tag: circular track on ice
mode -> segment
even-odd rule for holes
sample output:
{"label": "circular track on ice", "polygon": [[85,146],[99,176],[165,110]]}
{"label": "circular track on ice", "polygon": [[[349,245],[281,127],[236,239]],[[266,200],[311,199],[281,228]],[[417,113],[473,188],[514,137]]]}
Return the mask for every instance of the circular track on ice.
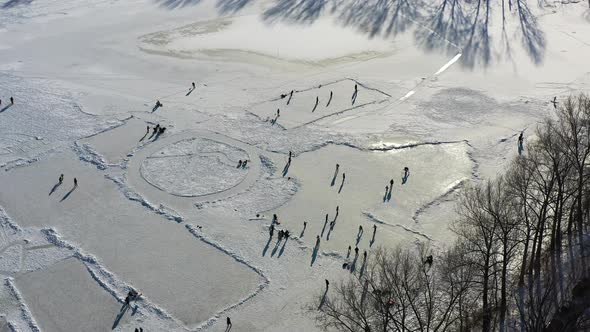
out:
{"label": "circular track on ice", "polygon": [[[227,198],[247,189],[257,180],[260,174],[260,160],[259,155],[255,148],[245,143],[230,138],[218,133],[203,131],[189,131],[162,138],[141,148],[130,160],[128,176],[131,185],[137,189],[140,194],[147,194],[148,198],[155,199],[161,198],[168,202],[166,198],[185,199],[195,202],[209,201]],[[236,168],[240,159],[249,161],[246,168]]]}
{"label": "circular track on ice", "polygon": [[236,186],[247,177],[248,167],[236,167],[244,160],[249,160],[249,155],[242,149],[222,142],[200,137],[195,137],[178,141],[166,146],[144,159],[140,167],[140,173],[144,180],[156,187],[173,195],[189,197],[198,197],[217,193],[225,191]]}

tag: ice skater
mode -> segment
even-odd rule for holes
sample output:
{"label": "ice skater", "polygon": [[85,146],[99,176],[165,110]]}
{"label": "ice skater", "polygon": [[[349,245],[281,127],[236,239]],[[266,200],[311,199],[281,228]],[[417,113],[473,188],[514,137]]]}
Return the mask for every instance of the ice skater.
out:
{"label": "ice skater", "polygon": [[242,164],[242,168],[246,168],[248,161],[249,160],[244,160]]}
{"label": "ice skater", "polygon": [[328,223],[328,214],[326,214],[325,218],[325,222],[324,222],[321,234],[321,236],[322,238],[325,231],[326,227],[326,226]]}
{"label": "ice skater", "polygon": [[305,220],[303,223],[303,228],[300,234],[300,238],[302,238],[304,235],[304,233],[306,229],[307,223]]}
{"label": "ice skater", "polygon": [[78,185],[78,183],[77,178],[74,178],[74,187],[77,187]]}
{"label": "ice skater", "polygon": [[61,185],[63,182],[64,176],[62,173],[59,178],[59,184]]}
{"label": "ice skater", "polygon": [[355,252],[355,260],[357,258],[359,253],[359,249],[357,245],[354,250]]}
{"label": "ice skater", "polygon": [[197,88],[196,87],[195,82],[192,82],[192,86],[193,90]]}
{"label": "ice skater", "polygon": [[269,232],[270,238],[272,238],[274,233],[274,228],[275,230],[274,224],[270,224],[272,225],[269,228]]}
{"label": "ice skater", "polygon": [[11,104],[14,104],[14,99],[11,95],[10,100]]}
{"label": "ice skater", "polygon": [[432,266],[433,262],[433,257],[434,256],[430,255],[428,256],[427,256],[425,260],[425,264],[428,264],[430,268]]}
{"label": "ice skater", "polygon": [[342,190],[345,182],[345,178],[346,178],[344,171],[342,175],[342,180],[341,185],[338,191],[338,193],[341,193]]}
{"label": "ice skater", "polygon": [[339,171],[339,165],[337,162],[336,166],[332,181],[331,182],[331,186],[334,186],[335,184],[336,179]]}
{"label": "ice skater", "polygon": [[293,96],[294,90],[291,90],[289,96],[289,98],[287,102],[287,104],[288,106]]}
{"label": "ice skater", "polygon": [[351,103],[354,105],[355,102],[358,94],[358,87],[356,83],[355,85],[354,92],[351,99]]}
{"label": "ice skater", "polygon": [[521,156],[524,149],[523,141],[524,141],[523,135],[523,131],[522,130],[518,138],[518,152]]}
{"label": "ice skater", "polygon": [[318,234],[316,237],[315,251],[316,250],[319,248],[320,244],[320,237]]}
{"label": "ice skater", "polygon": [[230,317],[227,317],[226,320],[226,324],[227,324],[226,328],[226,332],[230,331],[230,330],[232,327],[232,323]]}
{"label": "ice skater", "polygon": [[243,163],[241,159],[240,159],[238,163],[237,168],[241,168],[242,164]]}
{"label": "ice skater", "polygon": [[555,110],[556,108],[557,110],[557,103],[558,105],[557,98],[555,95],[553,99],[551,102],[553,105]]}
{"label": "ice skater", "polygon": [[346,257],[348,259],[350,256],[351,251],[351,247],[349,244]]}
{"label": "ice skater", "polygon": [[326,287],[326,292],[329,288],[329,280],[327,279],[325,279]]}

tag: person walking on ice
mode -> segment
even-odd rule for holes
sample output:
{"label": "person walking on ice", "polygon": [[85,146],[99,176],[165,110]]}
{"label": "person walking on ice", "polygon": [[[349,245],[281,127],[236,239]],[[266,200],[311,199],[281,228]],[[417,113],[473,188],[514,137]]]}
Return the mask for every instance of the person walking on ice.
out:
{"label": "person walking on ice", "polygon": [[63,181],[64,177],[64,176],[62,173],[59,178],[59,184],[61,185]]}
{"label": "person walking on ice", "polygon": [[196,90],[196,87],[195,82],[192,82],[193,91],[195,88]]}
{"label": "person walking on ice", "polygon": [[521,155],[524,149],[523,140],[524,140],[523,135],[523,133],[522,130],[518,138],[518,154]]}
{"label": "person walking on ice", "polygon": [[14,100],[12,96],[11,95],[10,100],[11,104],[14,104]]}
{"label": "person walking on ice", "polygon": [[327,279],[325,279],[326,287],[326,292],[329,288],[329,280]]}
{"label": "person walking on ice", "polygon": [[230,331],[230,330],[232,327],[232,323],[230,317],[227,317],[226,320],[226,332]]}
{"label": "person walking on ice", "polygon": [[74,187],[77,187],[78,185],[78,183],[77,178],[74,178]]}
{"label": "person walking on ice", "polygon": [[404,167],[403,172],[404,170],[404,174],[402,178],[402,185],[404,185],[407,181],[409,177],[410,173],[409,174],[409,169],[406,165],[406,167]]}

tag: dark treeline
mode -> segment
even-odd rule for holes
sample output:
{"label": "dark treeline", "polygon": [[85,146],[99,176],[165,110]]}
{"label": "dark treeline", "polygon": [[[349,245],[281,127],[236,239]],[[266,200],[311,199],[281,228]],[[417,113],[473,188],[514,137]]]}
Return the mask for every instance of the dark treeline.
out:
{"label": "dark treeline", "polygon": [[[514,160],[502,176],[464,189],[457,207],[457,218],[451,225],[457,240],[443,251],[435,251],[424,245],[417,248],[380,249],[374,254],[364,275],[353,277],[319,296],[313,308],[320,326],[345,331],[580,331],[590,330],[590,238],[587,233],[590,217],[590,171],[590,98],[582,94],[563,101],[553,117],[544,121],[529,140],[525,153]],[[433,265],[427,264],[425,257],[434,255]]]}

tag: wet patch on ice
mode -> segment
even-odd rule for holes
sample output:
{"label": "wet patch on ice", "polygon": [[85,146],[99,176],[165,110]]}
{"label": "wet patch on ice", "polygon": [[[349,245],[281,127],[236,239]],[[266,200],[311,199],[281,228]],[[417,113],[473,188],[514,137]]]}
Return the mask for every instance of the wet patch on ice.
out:
{"label": "wet patch on ice", "polygon": [[[361,149],[351,146],[330,144],[320,149],[299,155],[293,160],[289,174],[297,179],[302,184],[297,193],[288,203],[269,213],[277,213],[282,226],[293,229],[300,229],[303,221],[307,221],[306,242],[315,243],[316,235],[320,235],[322,250],[342,251],[349,246],[369,249],[373,245],[394,245],[409,240],[430,240],[431,236],[415,226],[416,222],[413,218],[434,201],[454,191],[461,182],[472,176],[472,163],[467,153],[471,148],[464,142],[434,144],[403,144],[389,150],[377,150]],[[372,239],[373,226],[376,219],[389,226],[385,231],[377,230],[376,239]],[[404,182],[402,169],[408,165],[411,175]],[[395,181],[390,194],[385,191],[387,185],[389,191],[390,180]],[[359,226],[364,227],[359,238]],[[336,172],[335,163],[341,164]]]}

